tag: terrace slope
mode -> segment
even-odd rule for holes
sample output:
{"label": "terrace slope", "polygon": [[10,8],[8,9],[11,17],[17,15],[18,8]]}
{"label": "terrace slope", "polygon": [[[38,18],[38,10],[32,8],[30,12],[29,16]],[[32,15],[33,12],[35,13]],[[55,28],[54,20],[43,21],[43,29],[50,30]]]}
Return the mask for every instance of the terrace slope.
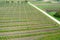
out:
{"label": "terrace slope", "polygon": [[[8,3],[7,5],[6,3],[3,4],[2,5],[0,5],[0,40],[15,40],[16,39],[16,40],[28,40],[28,39],[35,40],[35,38],[36,38],[41,36],[38,36],[42,34],[43,35],[47,34],[47,32],[51,32],[52,34],[55,33],[55,34],[60,32],[57,32],[57,30],[60,30],[59,25],[55,22],[45,15],[36,9],[29,5],[28,3],[12,4],[12,3]],[[26,38],[24,38],[25,36]],[[27,39],[27,38],[29,38]],[[52,31],[51,30],[52,30]],[[34,37],[35,36],[35,37]]]}

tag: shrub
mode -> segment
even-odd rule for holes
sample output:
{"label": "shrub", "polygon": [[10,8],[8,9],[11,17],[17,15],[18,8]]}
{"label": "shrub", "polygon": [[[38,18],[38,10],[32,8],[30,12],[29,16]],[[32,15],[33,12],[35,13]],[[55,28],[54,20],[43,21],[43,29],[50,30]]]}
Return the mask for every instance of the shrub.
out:
{"label": "shrub", "polygon": [[16,2],[19,3],[19,1]]}
{"label": "shrub", "polygon": [[54,16],[56,17],[60,17],[60,10],[56,12]]}
{"label": "shrub", "polygon": [[11,3],[14,3],[14,1],[11,1]]}
{"label": "shrub", "polygon": [[6,3],[9,3],[9,1],[6,1]]}
{"label": "shrub", "polygon": [[26,3],[29,1],[25,0]]}

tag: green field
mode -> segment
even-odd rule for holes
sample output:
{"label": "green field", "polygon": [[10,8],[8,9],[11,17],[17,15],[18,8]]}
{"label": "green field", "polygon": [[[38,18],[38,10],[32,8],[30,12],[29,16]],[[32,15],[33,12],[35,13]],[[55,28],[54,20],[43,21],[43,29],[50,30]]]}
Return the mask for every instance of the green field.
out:
{"label": "green field", "polygon": [[43,35],[50,35],[60,33],[59,29],[60,30],[59,26],[60,26],[60,25],[58,25],[55,21],[52,20],[48,17],[33,7],[27,3],[23,2],[24,3],[1,3],[0,6],[0,40],[29,40],[27,39],[32,40],[34,40],[38,38],[39,40],[38,36],[39,37],[43,36],[44,37]]}
{"label": "green field", "polygon": [[[60,3],[47,3],[35,2],[31,2],[34,4],[39,8],[45,11],[49,14],[54,17],[54,15],[59,9],[60,11]],[[60,21],[60,18],[56,17],[55,18]],[[49,13],[49,11],[50,11],[50,12]]]}

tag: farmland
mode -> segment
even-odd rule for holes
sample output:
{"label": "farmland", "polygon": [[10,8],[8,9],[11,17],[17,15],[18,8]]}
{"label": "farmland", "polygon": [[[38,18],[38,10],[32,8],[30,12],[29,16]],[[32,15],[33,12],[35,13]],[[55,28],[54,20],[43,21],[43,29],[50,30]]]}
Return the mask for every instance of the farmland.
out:
{"label": "farmland", "polygon": [[54,17],[54,14],[58,11],[60,10],[60,3],[47,3],[35,2],[31,2],[34,4],[39,8],[45,11],[49,14],[55,18],[60,21],[60,18],[56,17]]}
{"label": "farmland", "polygon": [[[54,21],[52,20],[48,17],[33,7],[27,3],[23,2],[24,3],[19,2],[21,3],[4,3],[4,2],[0,4],[0,40],[34,40],[38,38],[39,37],[40,39],[41,35],[43,37],[47,35],[49,35],[60,33],[60,25],[59,25]],[[59,35],[60,35],[60,34],[59,34]]]}

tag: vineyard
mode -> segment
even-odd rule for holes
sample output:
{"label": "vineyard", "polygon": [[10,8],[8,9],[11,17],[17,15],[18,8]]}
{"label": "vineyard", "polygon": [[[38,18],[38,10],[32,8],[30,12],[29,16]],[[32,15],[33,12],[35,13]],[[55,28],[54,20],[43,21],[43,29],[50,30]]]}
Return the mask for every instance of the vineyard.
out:
{"label": "vineyard", "polygon": [[1,3],[0,6],[0,40],[41,40],[38,38],[42,38],[42,40],[43,40],[43,37],[55,34],[55,35],[58,34],[60,35],[59,32],[60,34],[60,28],[59,27],[60,25],[59,25],[54,21],[39,11],[27,3],[23,2],[24,3],[19,2],[21,3]]}
{"label": "vineyard", "polygon": [[59,11],[60,9],[60,3],[42,3],[38,1],[39,2],[31,2],[34,4],[39,8],[47,12],[47,13],[55,18],[60,21],[60,18],[56,17],[54,17],[55,13]]}

